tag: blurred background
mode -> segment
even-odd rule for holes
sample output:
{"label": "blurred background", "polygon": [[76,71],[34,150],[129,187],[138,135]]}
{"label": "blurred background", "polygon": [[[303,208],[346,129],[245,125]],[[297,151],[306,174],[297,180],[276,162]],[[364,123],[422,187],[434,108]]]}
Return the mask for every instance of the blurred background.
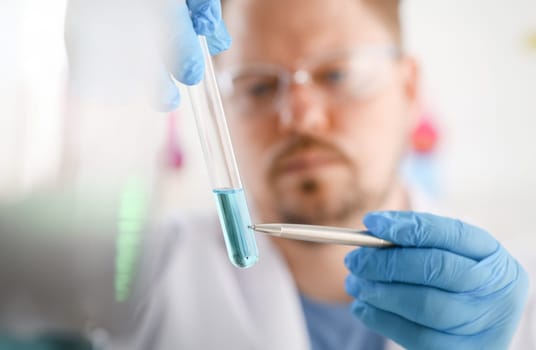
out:
{"label": "blurred background", "polygon": [[[417,185],[452,213],[488,229],[508,245],[536,243],[532,220],[536,196],[536,2],[532,0],[475,0],[471,1],[451,0],[405,0],[403,9],[408,50],[421,60],[423,82],[422,121],[414,136],[413,149],[404,168],[408,180]],[[71,181],[86,183],[109,177],[125,183],[131,174],[142,177],[154,190],[158,212],[167,215],[176,211],[213,208],[213,200],[186,92],[180,110],[171,114],[155,113],[143,102],[131,97],[144,94],[131,83],[125,97],[113,95],[116,90],[101,86],[92,87],[102,96],[110,94],[111,108],[96,107],[89,97],[95,92],[77,91],[75,80],[69,84],[67,58],[64,42],[64,27],[77,24],[64,22],[67,0],[44,1],[34,0],[0,0],[0,41],[2,49],[0,62],[0,198],[21,197],[43,186],[51,186]],[[106,18],[107,11],[95,6],[91,10],[102,12],[91,39],[85,60],[95,68],[90,74],[97,76],[110,73],[129,81],[130,75],[151,76],[151,72],[140,72],[128,63],[122,72],[111,72],[94,62],[104,62],[102,53],[114,48],[101,41],[108,28],[113,30],[114,18]],[[152,59],[151,33],[144,30],[144,51],[132,51],[133,62],[142,54]],[[127,97],[140,103],[125,107]]]}

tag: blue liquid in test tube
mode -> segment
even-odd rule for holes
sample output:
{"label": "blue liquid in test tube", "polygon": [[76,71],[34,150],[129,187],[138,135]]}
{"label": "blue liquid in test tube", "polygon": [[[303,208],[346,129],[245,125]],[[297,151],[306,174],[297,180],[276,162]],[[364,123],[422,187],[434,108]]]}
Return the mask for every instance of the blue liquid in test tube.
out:
{"label": "blue liquid in test tube", "polygon": [[243,189],[214,189],[214,193],[216,197],[220,222],[223,229],[229,258],[234,265],[240,268],[247,268],[252,266],[258,261],[258,253],[254,233],[249,227],[251,223],[248,207]]}
{"label": "blue liquid in test tube", "polygon": [[205,59],[205,75],[203,79],[198,85],[189,87],[188,92],[191,102],[210,179],[212,190],[215,196],[221,225],[226,245],[228,256],[232,264],[240,268],[248,268],[252,266],[259,260],[259,256],[255,238],[255,233],[250,229],[251,221],[246,199],[232,147],[230,136],[211,58],[205,38],[200,36],[200,43]]}

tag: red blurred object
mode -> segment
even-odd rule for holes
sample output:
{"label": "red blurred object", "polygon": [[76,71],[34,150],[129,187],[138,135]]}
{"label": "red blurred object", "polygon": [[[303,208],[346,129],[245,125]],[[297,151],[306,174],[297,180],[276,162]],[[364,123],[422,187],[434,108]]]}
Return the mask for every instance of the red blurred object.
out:
{"label": "red blurred object", "polygon": [[175,111],[168,114],[167,138],[165,148],[165,161],[167,166],[173,169],[178,169],[182,167],[184,162],[184,157],[177,132],[178,116]]}
{"label": "red blurred object", "polygon": [[431,117],[428,115],[424,115],[415,129],[412,136],[412,142],[413,150],[418,153],[424,154],[431,153],[435,150],[438,142],[439,137],[439,133],[437,128]]}

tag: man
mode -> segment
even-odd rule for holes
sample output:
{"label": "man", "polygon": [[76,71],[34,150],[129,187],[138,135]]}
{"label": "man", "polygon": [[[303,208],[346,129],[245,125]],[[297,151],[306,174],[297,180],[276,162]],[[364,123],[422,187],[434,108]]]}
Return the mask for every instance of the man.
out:
{"label": "man", "polygon": [[168,270],[169,278],[160,289],[172,294],[165,323],[159,330],[160,344],[179,344],[184,348],[223,348],[298,349],[383,349],[383,335],[409,349],[503,349],[508,346],[525,303],[528,280],[522,268],[487,232],[459,221],[410,211],[427,210],[405,188],[397,171],[415,121],[418,90],[418,67],[414,60],[403,53],[397,0],[373,0],[225,0],[224,13],[234,45],[217,59],[228,119],[242,174],[259,222],[281,222],[363,228],[400,246],[393,249],[359,249],[278,239],[260,239],[261,262],[254,269],[241,272],[225,266],[223,248],[207,233],[213,226],[183,226],[174,260]]}
{"label": "man", "polygon": [[[182,218],[165,230],[157,230],[147,237],[140,265],[151,289],[137,294],[133,301],[138,323],[124,322],[110,301],[101,311],[113,313],[114,317],[78,317],[78,321],[90,330],[93,323],[102,342],[108,342],[98,326],[113,333],[107,347],[114,349],[384,349],[388,338],[409,349],[505,349],[509,344],[525,304],[528,280],[523,269],[487,232],[459,221],[407,211],[428,210],[409,193],[398,176],[397,169],[415,119],[419,72],[415,62],[402,52],[397,5],[394,0],[226,0],[224,10],[234,41],[233,48],[217,58],[229,122],[244,180],[259,222],[286,222],[366,228],[373,234],[397,243],[397,249],[360,249],[257,237],[262,260],[253,268],[245,271],[234,268],[228,261],[217,218]],[[171,26],[175,57],[168,66],[175,77],[185,83],[195,83],[200,77],[203,65],[195,33],[207,35],[213,54],[225,49],[230,41],[220,17],[221,12],[218,1],[190,0],[186,4],[170,1],[175,27]],[[27,229],[8,212],[0,209],[0,226],[8,232]],[[78,276],[85,291],[110,287],[92,274]],[[106,293],[98,290],[80,298],[82,309],[97,313],[92,298]],[[162,102],[167,109],[177,105],[179,96],[170,86]],[[83,224],[101,226],[84,209]],[[19,310],[7,301],[14,320],[21,320]],[[4,254],[8,266],[14,259],[6,248]],[[61,282],[71,281],[69,274],[62,274]],[[46,232],[56,232],[57,221]],[[93,227],[84,226],[84,231],[93,232]]]}

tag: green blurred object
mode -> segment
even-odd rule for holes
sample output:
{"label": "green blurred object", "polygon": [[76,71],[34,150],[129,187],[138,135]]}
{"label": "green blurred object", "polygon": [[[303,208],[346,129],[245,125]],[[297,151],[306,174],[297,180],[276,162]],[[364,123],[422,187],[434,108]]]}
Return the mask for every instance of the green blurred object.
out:
{"label": "green blurred object", "polygon": [[140,249],[142,231],[146,220],[148,196],[147,190],[142,179],[131,177],[126,183],[123,190],[120,201],[118,224],[118,231],[116,265],[115,292],[116,301],[121,302],[125,302],[130,295],[132,280],[133,280]]}
{"label": "green blurred object", "polygon": [[39,337],[33,340],[20,340],[13,337],[5,336],[0,336],[0,350],[94,350],[90,342],[81,336],[74,334],[48,334]]}

